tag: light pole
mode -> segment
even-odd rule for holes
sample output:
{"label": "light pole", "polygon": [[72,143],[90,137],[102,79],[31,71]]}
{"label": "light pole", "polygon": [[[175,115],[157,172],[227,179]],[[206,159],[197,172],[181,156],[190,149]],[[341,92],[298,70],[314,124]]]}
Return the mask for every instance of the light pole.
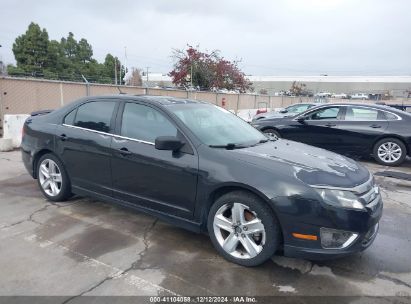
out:
{"label": "light pole", "polygon": [[[4,71],[3,70],[3,66],[4,66],[1,54],[0,55],[0,75],[3,75]],[[1,43],[0,45],[0,49],[2,47]]]}

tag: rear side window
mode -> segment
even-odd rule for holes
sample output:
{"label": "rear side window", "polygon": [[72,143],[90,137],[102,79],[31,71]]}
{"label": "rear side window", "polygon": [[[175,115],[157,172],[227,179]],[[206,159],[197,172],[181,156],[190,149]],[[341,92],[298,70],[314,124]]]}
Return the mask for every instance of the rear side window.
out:
{"label": "rear side window", "polygon": [[398,117],[397,116],[393,114],[388,112],[384,112],[385,116],[387,120],[398,120]]}
{"label": "rear side window", "polygon": [[345,120],[350,121],[371,121],[380,120],[384,117],[381,116],[383,116],[381,112],[375,109],[370,108],[358,107],[347,107],[346,113],[345,116]]}
{"label": "rear side window", "polygon": [[122,119],[121,135],[130,138],[154,143],[155,139],[160,136],[177,136],[177,129],[162,113],[150,107],[144,105],[133,103],[126,103],[125,106]]}
{"label": "rear side window", "polygon": [[98,131],[108,133],[110,132],[110,125],[115,105],[115,101],[98,101],[94,102],[90,102],[82,105],[77,109],[77,113],[75,117],[73,125],[84,128]]}

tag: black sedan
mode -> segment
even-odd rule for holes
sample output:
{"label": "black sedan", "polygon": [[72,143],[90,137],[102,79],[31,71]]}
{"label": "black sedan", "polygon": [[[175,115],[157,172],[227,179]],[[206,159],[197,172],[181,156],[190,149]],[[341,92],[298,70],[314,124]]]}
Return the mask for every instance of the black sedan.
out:
{"label": "black sedan", "polygon": [[328,104],[310,109],[294,117],[279,119],[266,119],[253,122],[253,126],[274,138],[280,137],[316,146],[346,155],[367,156],[372,155],[378,163],[390,166],[400,165],[405,159],[407,155],[411,155],[411,114],[387,106],[360,104]]}
{"label": "black sedan", "polygon": [[80,100],[53,112],[28,118],[23,127],[22,156],[27,170],[38,182],[39,188],[47,199],[57,201],[68,199],[72,195],[89,196],[148,213],[194,231],[209,233],[212,243],[225,258],[241,265],[252,266],[263,263],[279,250],[290,256],[316,259],[342,256],[363,250],[371,244],[376,236],[382,211],[381,196],[372,176],[368,170],[354,161],[334,153],[299,143],[285,140],[270,141],[261,133],[239,118],[222,108],[203,102],[166,97],[132,96],[91,97]]}
{"label": "black sedan", "polygon": [[262,113],[255,115],[252,120],[253,122],[262,119],[282,118],[284,117],[295,116],[309,109],[318,105],[320,105],[320,103],[297,103],[299,104],[294,104],[287,107],[279,111],[280,112],[273,111]]}

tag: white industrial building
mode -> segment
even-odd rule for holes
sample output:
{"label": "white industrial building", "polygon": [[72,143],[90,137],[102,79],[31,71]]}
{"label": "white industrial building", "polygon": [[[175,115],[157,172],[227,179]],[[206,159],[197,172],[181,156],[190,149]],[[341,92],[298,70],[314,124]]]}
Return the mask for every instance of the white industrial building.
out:
{"label": "white industrial building", "polygon": [[[315,93],[320,92],[343,93],[351,94],[354,93],[379,93],[388,92],[394,96],[402,96],[406,95],[408,91],[411,91],[411,76],[325,76],[246,76],[252,82],[256,92],[258,92],[262,89],[266,89],[271,96],[276,92],[289,90],[295,81],[306,85],[306,89]],[[148,75],[148,80],[149,86],[158,86],[156,85],[172,86],[171,78],[165,74],[152,73]],[[142,81],[147,82],[147,75],[144,75]]]}

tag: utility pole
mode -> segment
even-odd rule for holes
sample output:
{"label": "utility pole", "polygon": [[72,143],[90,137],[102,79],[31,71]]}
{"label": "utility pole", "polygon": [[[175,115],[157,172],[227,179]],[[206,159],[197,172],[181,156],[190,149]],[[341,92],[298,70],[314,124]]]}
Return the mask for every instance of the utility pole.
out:
{"label": "utility pole", "polygon": [[115,85],[117,85],[117,61],[116,57],[114,58],[115,64],[114,68],[115,80]]}
{"label": "utility pole", "polygon": [[146,67],[146,85],[148,88],[149,74],[148,76],[149,70],[150,67]]}
{"label": "utility pole", "polygon": [[125,68],[124,74],[124,78],[126,78],[127,70],[127,56],[126,45],[124,48],[124,70]]}
{"label": "utility pole", "polygon": [[120,61],[118,62],[119,68],[119,72],[118,81],[119,85],[121,85],[122,73],[122,65]]}
{"label": "utility pole", "polygon": [[191,62],[190,71],[190,83],[192,89],[193,86],[193,69],[192,64]]}

